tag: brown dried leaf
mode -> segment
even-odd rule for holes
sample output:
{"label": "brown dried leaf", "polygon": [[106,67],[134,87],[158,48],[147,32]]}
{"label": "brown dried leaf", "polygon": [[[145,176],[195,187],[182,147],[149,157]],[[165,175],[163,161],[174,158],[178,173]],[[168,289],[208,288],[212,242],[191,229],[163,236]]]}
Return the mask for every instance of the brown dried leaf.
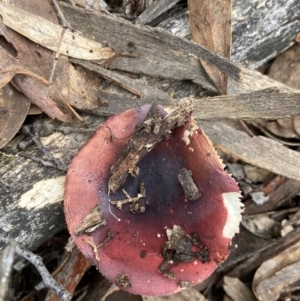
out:
{"label": "brown dried leaf", "polygon": [[50,117],[54,119],[55,118],[61,121],[66,122],[74,122],[73,118],[69,112],[65,113],[59,108],[56,104],[48,95],[46,91],[44,91],[43,87],[38,85],[40,84],[32,78],[25,75],[16,75],[14,78],[14,84],[35,104],[45,113]]}
{"label": "brown dried leaf", "polygon": [[224,276],[224,283],[223,287],[226,293],[230,296],[231,300],[236,301],[245,300],[250,301],[254,301],[256,300],[253,294],[249,288],[242,282],[237,278],[227,277],[229,276]]}
{"label": "brown dried leaf", "polygon": [[[197,43],[206,48],[226,58],[230,59],[231,49],[231,0],[188,0],[190,27],[193,39]],[[202,65],[216,86],[222,94],[227,94],[227,75],[223,74],[219,69],[203,60],[201,60]]]}
{"label": "brown dried leaf", "polygon": [[295,89],[300,89],[300,80],[299,82],[300,74],[300,44],[296,44],[281,54],[277,56],[277,57],[272,64],[269,71],[268,76],[278,81],[286,84],[286,85]]}
{"label": "brown dried leaf", "polygon": [[0,102],[0,148],[4,147],[15,135],[18,131],[22,125],[27,115],[30,105],[30,101],[22,94],[16,90],[10,85],[7,85],[1,89]]}
{"label": "brown dried leaf", "polygon": [[[289,86],[296,89],[300,89],[300,84],[299,80],[300,74],[300,44],[297,44],[276,57],[270,68],[268,75],[272,78]],[[300,138],[300,120],[299,116],[294,118],[288,118],[280,120],[275,121],[267,124],[266,128],[272,133],[280,137],[287,138]]]}
{"label": "brown dried leaf", "polygon": [[[64,108],[65,112],[69,112],[69,104],[82,110],[86,109],[90,110],[100,107],[101,103],[98,99],[98,93],[96,88],[100,81],[99,77],[93,77],[92,81],[84,74],[70,64],[66,56],[60,55],[60,56],[57,62],[53,83],[48,89],[47,93],[60,107]],[[18,58],[20,62],[38,74],[45,78],[49,78],[54,60],[54,56],[53,52],[46,49],[27,39],[16,32],[6,27],[5,34],[6,32],[5,39],[9,39],[18,53]],[[32,13],[36,14],[46,19],[55,23],[58,23],[55,13],[48,2],[41,2],[38,0],[25,1],[19,0],[14,0],[14,5]],[[70,111],[69,115],[73,115]]]}
{"label": "brown dried leaf", "polygon": [[40,108],[33,104],[31,104],[28,112],[28,115],[37,115],[42,114],[42,112]]}
{"label": "brown dried leaf", "polygon": [[255,274],[252,285],[253,291],[258,299],[262,301],[277,300],[283,288],[293,282],[299,279],[300,258],[300,254],[299,250],[300,246],[300,242],[298,242],[277,255],[277,256],[264,262],[258,269]]}
{"label": "brown dried leaf", "polygon": [[75,68],[72,64],[68,63],[68,82],[67,84],[69,89],[68,98],[70,104],[74,107],[81,110],[92,110],[101,107],[102,103],[99,99],[97,86],[98,87],[101,79],[97,76],[90,74],[83,74],[80,70]]}
{"label": "brown dried leaf", "polygon": [[294,125],[293,118],[284,118],[276,121],[271,121],[265,124],[264,127],[270,132],[275,135],[279,137],[286,138],[293,138],[291,139],[299,138],[299,136],[295,130]]}
{"label": "brown dried leaf", "polygon": [[[59,43],[60,36],[62,31],[62,27],[47,20],[39,16],[33,14],[27,11],[3,2],[0,2],[0,9],[3,22],[6,26],[16,31],[22,35],[50,50],[56,51]],[[112,49],[105,47],[91,39],[83,37],[78,34],[67,29],[64,34],[64,38],[61,45],[60,53],[71,57],[89,60],[95,60],[108,59],[115,55],[115,53]]]}
{"label": "brown dried leaf", "polygon": [[300,115],[299,117],[295,117],[293,120],[294,125],[294,129],[300,138]]}
{"label": "brown dried leaf", "polygon": [[47,84],[47,81],[41,77],[30,71],[26,69],[26,67],[21,64],[8,52],[3,48],[0,45],[0,88],[4,87],[16,74],[23,74],[31,76],[39,80],[45,84]]}

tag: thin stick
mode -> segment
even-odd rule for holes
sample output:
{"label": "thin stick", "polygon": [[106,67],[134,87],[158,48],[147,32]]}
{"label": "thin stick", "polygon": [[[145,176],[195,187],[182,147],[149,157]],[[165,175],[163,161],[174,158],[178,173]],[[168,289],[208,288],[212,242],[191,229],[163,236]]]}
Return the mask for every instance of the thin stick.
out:
{"label": "thin stick", "polygon": [[52,0],[52,4],[53,3],[58,14],[61,20],[62,26],[63,27],[58,44],[56,53],[52,68],[49,79],[49,84],[52,84],[52,82],[54,74],[57,64],[60,52],[59,51],[61,47],[65,32],[67,28],[67,22],[56,0]]}
{"label": "thin stick", "polygon": [[70,301],[72,297],[72,296],[62,285],[55,281],[55,280],[51,275],[43,263],[43,262],[42,258],[29,251],[28,251],[19,245],[16,241],[11,238],[6,237],[6,236],[3,231],[1,231],[0,236],[0,241],[4,242],[5,244],[9,244],[11,241],[15,246],[15,250],[16,254],[17,254],[28,261],[33,264],[38,271],[42,279],[45,286],[53,290],[62,301]]}

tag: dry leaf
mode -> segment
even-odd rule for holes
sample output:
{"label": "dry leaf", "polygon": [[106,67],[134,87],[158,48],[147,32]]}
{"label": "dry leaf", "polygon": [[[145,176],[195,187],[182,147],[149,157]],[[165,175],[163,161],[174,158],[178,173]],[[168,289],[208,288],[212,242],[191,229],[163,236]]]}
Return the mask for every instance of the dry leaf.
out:
{"label": "dry leaf", "polygon": [[40,77],[34,73],[28,70],[21,64],[8,52],[3,48],[0,45],[0,88],[4,87],[16,74],[23,74],[31,76],[39,80],[45,84],[47,84],[47,81],[41,77]]}
{"label": "dry leaf", "polygon": [[295,44],[295,45],[276,57],[276,58],[272,64],[268,73],[268,76],[278,81],[286,84],[286,85],[295,89],[300,89],[300,80],[299,82],[300,74],[300,44]]}
{"label": "dry leaf", "polygon": [[299,136],[295,130],[294,125],[294,119],[292,118],[284,118],[276,121],[271,121],[266,123],[264,126],[268,131],[275,135],[279,137],[290,139],[295,139],[299,138]]}
{"label": "dry leaf", "polygon": [[[295,89],[300,89],[300,80],[299,82],[300,74],[300,44],[296,44],[281,54],[275,59],[270,68],[268,75],[272,78],[289,86]],[[299,139],[300,135],[300,117],[296,117],[294,118],[287,118],[267,123],[265,126],[268,131],[279,137],[288,138],[295,138]]]}
{"label": "dry leaf", "polygon": [[300,116],[296,117],[293,119],[294,126],[294,129],[300,138]]}
{"label": "dry leaf", "polygon": [[[67,57],[61,55],[57,62],[54,80],[51,86],[47,88],[39,86],[43,95],[48,94],[49,97],[41,97],[40,100],[44,100],[49,102],[50,107],[54,105],[53,100],[64,113],[64,117],[62,114],[55,114],[57,119],[72,122],[74,116],[72,110],[70,110],[70,104],[80,109],[87,109],[91,110],[99,107],[101,103],[98,99],[97,89],[95,87],[98,83],[100,79],[94,80],[92,86],[84,75],[70,64]],[[50,51],[38,45],[10,29],[3,24],[1,32],[5,34],[5,38],[13,44],[14,48],[17,52],[19,61],[44,78],[49,78],[54,60],[54,54]],[[30,1],[14,0],[14,5],[19,6],[33,13],[39,14],[43,17],[58,23],[55,13],[48,2],[41,3],[37,0]],[[51,112],[50,116],[55,117]],[[38,104],[37,100],[32,100]],[[33,98],[35,95],[31,95]]]}
{"label": "dry leaf", "polygon": [[74,66],[69,63],[68,66],[68,84],[69,90],[68,99],[70,104],[74,107],[81,110],[92,110],[100,107],[103,103],[99,100],[98,91],[98,87],[101,80],[97,75],[89,73],[89,75],[93,76],[92,81],[89,81],[88,74],[84,74],[78,69],[74,68]]}
{"label": "dry leaf", "polygon": [[[38,44],[39,44],[52,51],[56,51],[62,31],[62,27],[34,14],[30,13],[27,11],[3,2],[0,2],[0,10],[3,21],[5,25]],[[65,32],[63,41],[61,45],[60,52],[62,54],[76,58],[88,60],[103,60],[108,59],[115,55],[115,52],[111,49],[103,46],[99,43],[87,38],[81,36],[77,33],[67,29]]]}
{"label": "dry leaf", "polygon": [[251,290],[242,282],[237,278],[227,277],[229,276],[224,276],[224,283],[223,287],[226,293],[230,296],[233,301],[239,301],[244,300],[251,301],[255,301],[255,298]]}
{"label": "dry leaf", "polygon": [[300,259],[300,254],[299,250],[300,246],[300,241],[298,243],[288,248],[273,258],[264,262],[258,269],[255,274],[252,285],[253,291],[258,299],[262,301],[276,300],[279,296],[283,288],[290,284],[299,279]]}
{"label": "dry leaf", "polygon": [[55,118],[61,121],[66,122],[74,122],[73,117],[69,112],[65,113],[59,108],[53,100],[49,97],[47,93],[39,83],[32,78],[28,76],[24,75],[16,75],[14,78],[14,84],[20,90],[35,104],[45,113],[50,117],[54,119]]}
{"label": "dry leaf", "polygon": [[15,135],[18,131],[22,125],[27,115],[30,105],[30,101],[26,97],[16,90],[10,85],[6,85],[5,87],[1,89],[0,102],[0,148],[4,147]]}
{"label": "dry leaf", "polygon": [[28,112],[28,115],[37,115],[42,114],[42,112],[40,108],[33,104],[31,104]]}
{"label": "dry leaf", "polygon": [[[193,39],[196,43],[226,58],[230,59],[231,49],[231,0],[188,0],[190,26]],[[214,66],[201,59],[202,65],[216,86],[222,94],[227,94],[227,76]]]}
{"label": "dry leaf", "polygon": [[[49,96],[61,107],[64,107],[66,112],[68,111],[68,104],[82,110],[92,110],[102,105],[98,98],[98,92],[96,88],[99,84],[100,80],[99,77],[95,76],[90,80],[88,72],[84,74],[70,64],[66,56],[60,55],[59,59],[58,59],[52,85],[48,89]],[[32,70],[45,78],[49,78],[54,60],[54,56],[53,52],[46,49],[29,40],[12,30],[8,28],[7,31],[14,47],[17,50],[19,61]],[[14,0],[14,4],[19,7],[34,14],[36,14],[48,20],[58,24],[58,21],[56,15],[51,6],[47,1],[42,3],[38,0],[33,0],[24,2],[23,0]]]}

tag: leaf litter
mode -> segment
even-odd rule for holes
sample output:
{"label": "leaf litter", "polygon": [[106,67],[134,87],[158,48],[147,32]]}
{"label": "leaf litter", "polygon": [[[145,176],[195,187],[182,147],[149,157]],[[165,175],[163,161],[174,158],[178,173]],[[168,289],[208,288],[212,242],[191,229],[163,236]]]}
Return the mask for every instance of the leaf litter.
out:
{"label": "leaf litter", "polygon": [[[268,248],[257,253],[252,259],[239,264],[234,269],[231,265],[231,272],[224,279],[223,291],[235,301],[236,295],[232,293],[237,289],[249,298],[253,297],[249,291],[249,286],[239,280],[248,273],[259,267],[256,272],[253,281],[252,291],[259,300],[266,300],[272,298],[279,298],[282,291],[286,294],[297,293],[297,288],[290,285],[298,280],[293,271],[298,270],[299,258],[291,256],[290,250],[296,247],[297,236],[299,235],[297,214],[299,211],[296,205],[293,209],[289,203],[291,197],[288,193],[293,186],[292,199],[299,193],[299,185],[297,181],[284,178],[284,182],[276,182],[272,187],[273,191],[269,192],[271,202],[264,207],[268,213],[268,218],[276,224],[280,223],[282,229],[286,231],[281,233],[281,238],[276,237],[276,233],[271,234],[270,244],[274,249]],[[31,60],[27,66],[28,53],[33,56],[36,49],[29,50],[33,45],[23,48],[19,45],[16,50],[20,59],[19,62],[5,51],[1,51],[3,58],[0,62],[6,63],[0,69],[3,74],[0,78],[4,93],[1,95],[8,100],[4,101],[6,109],[19,122],[14,124],[14,130],[6,135],[6,131],[13,119],[7,119],[4,126],[0,127],[1,139],[5,138],[7,142],[14,136],[17,130],[21,125],[29,109],[29,102],[24,101],[24,107],[14,114],[13,106],[16,110],[17,105],[10,104],[7,95],[20,92],[9,92],[7,84],[17,74],[23,74],[14,79],[14,85],[20,85],[20,81],[33,81],[32,77],[47,83],[43,78],[47,78],[54,57],[51,52],[41,55],[40,51],[45,51],[43,47],[39,47],[39,53],[45,63],[48,56],[50,65],[41,63],[34,67]],[[229,29],[231,6],[229,2],[224,2],[221,10],[223,16],[218,23],[212,18],[205,21],[205,16],[218,16],[218,7],[211,6],[207,1],[201,23],[206,25],[205,29],[199,31],[199,24],[200,14],[192,11],[197,9],[197,1],[189,1],[191,29],[194,40],[210,50],[228,58],[231,44],[230,38],[231,34]],[[82,110],[91,110],[103,104],[98,100],[93,85],[87,83],[85,87],[89,88],[90,92],[83,91],[79,84],[86,79],[85,74],[76,75],[78,70],[68,63],[61,55],[60,59],[65,60],[64,67],[57,69],[56,80],[63,82],[52,95],[55,101],[66,101],[73,106]],[[0,2],[1,13],[5,13],[3,20],[5,24],[40,45],[48,48],[53,51],[57,51],[57,42],[62,28],[54,23],[41,20],[38,13],[21,11],[29,22],[25,31],[21,31],[18,15],[20,9]],[[273,171],[279,174],[283,174],[288,178],[293,178],[299,180],[292,169],[286,164],[286,172],[283,171],[286,160],[292,163],[299,156],[297,151],[287,151],[283,148],[271,143],[265,137],[265,153],[270,145],[280,152],[279,156],[270,154],[273,163],[262,163],[259,158],[251,158],[251,153],[241,154],[238,158]],[[114,51],[96,42],[90,44],[89,38],[83,39],[76,34],[75,40],[80,42],[74,47],[82,49],[74,56],[75,49],[71,48],[69,37],[72,43],[72,33],[68,32],[66,43],[61,49],[62,54],[88,60],[95,59],[107,59],[114,55]],[[298,137],[298,117],[294,117],[291,123],[290,119],[274,121],[278,124],[275,130],[270,121],[266,128],[278,136],[283,136],[288,139]],[[201,61],[206,71],[222,95],[227,93],[227,76],[201,59]],[[264,192],[264,188],[269,185],[265,179],[260,186],[246,176],[246,180],[254,190]],[[30,28],[34,27],[35,22],[45,23],[38,36],[38,40],[31,36]],[[262,151],[260,147],[261,143],[260,139],[247,139],[237,142],[244,144],[251,144],[258,149],[258,153]],[[239,153],[234,149],[226,149],[217,136],[213,141],[234,158]],[[46,45],[40,34],[45,32],[46,28],[50,29],[53,41],[50,45]],[[191,288],[179,294],[191,294],[188,300],[195,300],[200,297],[200,293]],[[51,117],[67,120],[57,113],[47,112]],[[256,204],[251,203],[252,212],[257,212],[262,209]],[[4,34],[2,29],[2,34],[8,42],[16,46],[17,42],[7,38],[9,34]],[[169,297],[163,298],[141,297],[145,300],[166,300]],[[268,269],[268,265],[274,265],[271,260],[276,261],[277,270]],[[214,125],[226,132],[226,128],[220,122]],[[252,202],[250,194],[245,193],[245,202]],[[73,77],[70,73],[74,74],[75,79],[71,85],[66,78]],[[277,160],[282,160],[281,167],[277,167]],[[289,132],[282,135],[280,127]],[[222,39],[215,34],[219,31],[222,33]],[[285,262],[286,258],[295,258],[290,262]],[[63,92],[64,87],[68,87],[69,93]],[[260,236],[255,230],[251,233],[255,236]],[[241,242],[239,249],[247,248]],[[233,162],[242,162],[235,159],[229,159]],[[48,65],[43,72],[41,66]],[[231,136],[237,138],[235,130]],[[173,300],[183,297],[175,295]],[[67,117],[73,114],[68,110]],[[256,218],[256,223],[260,222],[260,218]],[[94,51],[93,49],[98,49],[101,53]],[[286,82],[278,77],[278,81]],[[35,86],[42,85],[35,82]],[[230,268],[230,259],[227,264]],[[290,206],[294,211],[288,210]],[[69,94],[72,89],[74,94]],[[294,90],[289,90],[292,95]],[[293,219],[293,223],[287,222]],[[96,86],[99,81],[97,77]],[[298,85],[293,87],[298,89]],[[86,94],[81,99],[82,94]],[[71,102],[71,98],[76,100]],[[209,133],[213,137],[214,133]],[[279,204],[284,204],[280,208]],[[262,226],[258,224],[258,229]],[[38,90],[44,90],[37,87]],[[258,259],[259,255],[263,256]]]}

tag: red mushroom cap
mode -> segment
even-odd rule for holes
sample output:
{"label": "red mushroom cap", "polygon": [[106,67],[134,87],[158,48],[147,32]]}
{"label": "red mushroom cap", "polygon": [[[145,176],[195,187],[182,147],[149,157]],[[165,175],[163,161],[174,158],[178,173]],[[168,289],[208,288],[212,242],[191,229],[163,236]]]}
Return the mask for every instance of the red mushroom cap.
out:
{"label": "red mushroom cap", "polygon": [[[116,162],[127,142],[131,139],[130,135],[134,133],[136,125],[143,122],[151,105],[146,105],[111,117],[103,124],[72,161],[66,180],[64,209],[69,232],[80,250],[99,270],[108,279],[123,289],[133,294],[154,295],[165,295],[174,293],[189,285],[195,285],[210,276],[220,263],[226,259],[229,253],[231,240],[234,234],[238,232],[241,219],[241,208],[239,188],[234,179],[224,171],[224,167],[210,142],[201,129],[197,128],[192,118],[184,125],[173,130],[171,137],[160,142],[138,163],[139,173],[136,177],[128,176],[122,188],[133,198],[139,193],[140,182],[144,182],[146,193],[146,211],[140,214],[132,214],[129,209],[130,204],[124,204],[120,210],[108,201],[127,198],[120,188],[115,194],[108,195],[108,184],[111,166]],[[187,200],[182,187],[178,180],[178,174],[182,168],[190,169],[194,182],[199,190],[199,198],[194,201]],[[98,205],[101,210],[103,224],[90,233],[74,234],[89,213]],[[177,247],[172,246],[172,234],[177,235],[181,230],[185,235],[186,239],[182,244],[188,245],[191,254],[206,254],[208,258],[202,260],[195,255],[185,257],[184,251],[180,253]],[[125,139],[111,139],[111,131],[117,138],[128,137]],[[195,234],[201,242],[193,240]],[[162,115],[167,113],[160,108]],[[106,239],[112,235],[112,239]]]}

